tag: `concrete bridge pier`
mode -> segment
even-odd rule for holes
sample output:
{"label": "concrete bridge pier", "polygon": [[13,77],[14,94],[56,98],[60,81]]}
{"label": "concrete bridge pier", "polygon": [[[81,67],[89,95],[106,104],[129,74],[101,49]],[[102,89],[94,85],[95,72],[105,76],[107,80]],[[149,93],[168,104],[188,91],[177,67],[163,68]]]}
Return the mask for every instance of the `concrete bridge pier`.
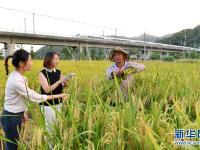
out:
{"label": "concrete bridge pier", "polygon": [[91,60],[90,52],[87,45],[86,44],[85,50],[86,48],[86,54],[87,56],[86,55],[87,59]]}
{"label": "concrete bridge pier", "polygon": [[78,53],[78,59],[80,60],[82,56],[83,50],[83,48],[80,43],[77,47]]}
{"label": "concrete bridge pier", "polygon": [[106,59],[108,59],[109,55],[109,50],[104,47],[104,54]]}
{"label": "concrete bridge pier", "polygon": [[144,53],[142,55],[142,59],[147,60],[149,60],[152,53],[153,52],[147,49],[145,53],[145,51],[141,52]]}
{"label": "concrete bridge pier", "polygon": [[15,43],[6,43],[4,44],[5,54],[5,59],[8,55],[12,55],[14,53],[15,49]]}
{"label": "concrete bridge pier", "polygon": [[91,59],[89,48],[86,44],[86,46],[84,45],[79,44],[77,48],[78,50],[78,55],[79,59],[82,59],[83,57],[89,60]]}
{"label": "concrete bridge pier", "polygon": [[149,60],[151,56],[152,53],[153,52],[147,49],[147,57],[146,55],[147,59],[148,60]]}

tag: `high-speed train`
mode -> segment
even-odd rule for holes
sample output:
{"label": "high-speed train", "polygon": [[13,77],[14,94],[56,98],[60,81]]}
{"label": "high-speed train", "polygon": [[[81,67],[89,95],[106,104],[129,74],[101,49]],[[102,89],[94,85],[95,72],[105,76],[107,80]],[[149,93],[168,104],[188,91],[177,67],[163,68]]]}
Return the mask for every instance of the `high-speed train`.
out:
{"label": "high-speed train", "polygon": [[108,41],[113,41],[117,42],[126,43],[135,44],[137,46],[141,46],[141,47],[145,45],[146,47],[155,48],[168,49],[182,50],[197,51],[198,49],[190,47],[179,46],[177,45],[172,45],[161,43],[149,42],[137,40],[128,39],[124,38],[115,37],[101,36],[84,35],[77,34],[79,35],[76,36],[83,38],[97,40],[104,40],[105,42]]}

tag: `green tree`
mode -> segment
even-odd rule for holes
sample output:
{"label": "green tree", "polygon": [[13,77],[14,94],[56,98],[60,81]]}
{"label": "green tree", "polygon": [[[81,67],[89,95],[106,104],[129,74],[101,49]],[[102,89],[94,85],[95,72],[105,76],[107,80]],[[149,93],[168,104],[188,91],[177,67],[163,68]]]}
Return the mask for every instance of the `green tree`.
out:
{"label": "green tree", "polygon": [[93,48],[91,50],[91,59],[94,60],[96,59],[96,50],[97,49]]}
{"label": "green tree", "polygon": [[105,54],[104,56],[105,53],[103,48],[100,48],[98,49],[99,53],[98,59],[101,60],[105,58]]}
{"label": "green tree", "polygon": [[195,59],[199,59],[200,57],[199,58],[199,53],[198,53],[194,51],[193,50],[190,54],[190,58]]}
{"label": "green tree", "polygon": [[0,59],[4,59],[2,49],[0,51]]}
{"label": "green tree", "polygon": [[[192,29],[185,29],[172,35],[169,37],[158,40],[157,42],[169,44],[172,43],[170,44],[177,45],[184,46],[184,45],[189,47],[193,47],[197,48],[200,47],[200,25]],[[185,41],[185,37],[186,35],[186,39]]]}
{"label": "green tree", "polygon": [[165,57],[161,60],[165,61],[172,62],[174,61],[174,57],[172,56],[168,56],[166,57]]}
{"label": "green tree", "polygon": [[33,50],[34,49],[31,49],[30,54],[33,60],[35,58],[36,54]]}
{"label": "green tree", "polygon": [[[174,57],[175,59],[179,59],[183,58],[183,55],[179,53],[175,54],[174,53]],[[188,53],[185,53],[185,57],[187,58],[188,57]]]}
{"label": "green tree", "polygon": [[53,46],[51,44],[48,48],[48,51],[53,51]]}
{"label": "green tree", "polygon": [[72,47],[66,47],[62,49],[61,54],[64,59],[76,59],[73,57],[75,54],[75,49]]}
{"label": "green tree", "polygon": [[160,60],[160,54],[155,52],[151,54],[150,57],[151,60]]}

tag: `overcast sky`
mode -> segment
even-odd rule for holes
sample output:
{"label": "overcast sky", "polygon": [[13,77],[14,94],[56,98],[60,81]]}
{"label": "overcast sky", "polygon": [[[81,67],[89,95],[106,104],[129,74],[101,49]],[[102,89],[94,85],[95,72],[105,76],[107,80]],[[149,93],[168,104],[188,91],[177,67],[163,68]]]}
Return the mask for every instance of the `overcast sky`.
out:
{"label": "overcast sky", "polygon": [[[0,0],[0,6],[3,7],[12,8],[51,16],[55,16],[92,24],[100,25],[113,28],[113,30],[105,28],[98,29],[97,27],[95,34],[102,34],[105,29],[104,34],[109,34],[114,33],[114,28],[117,28],[117,34],[122,35],[132,36],[136,36],[141,34],[145,31],[149,34],[160,36],[178,31],[185,28],[192,28],[200,24],[200,0],[97,0],[34,0]],[[85,29],[85,33],[92,34],[91,31],[94,32],[93,26],[88,26],[84,27],[84,25],[72,23],[65,21],[61,21],[44,17],[42,17],[35,15],[35,21],[36,31],[57,33],[56,31],[62,32],[66,35],[70,30],[77,34],[81,31],[80,27]],[[26,18],[27,30],[32,30],[32,16],[26,14],[3,10],[1,12],[4,16],[1,15],[2,20],[1,21],[0,27],[10,27],[23,30],[24,28],[24,18]],[[69,34],[73,34],[70,31]],[[55,29],[57,28],[61,30]]]}
{"label": "overcast sky", "polygon": [[[102,35],[103,33],[106,35],[115,34],[115,28],[117,28],[117,35],[134,36],[140,35],[144,33],[160,36],[176,32],[186,28],[192,28],[200,24],[200,0],[97,0],[28,0],[0,0],[0,7],[11,8],[36,13],[35,18],[35,28],[36,32],[43,32],[57,34],[65,34],[72,35],[79,34]],[[32,32],[33,28],[32,14],[22,13],[0,9],[0,15],[1,19],[0,28],[14,29],[24,31],[25,27],[28,32]],[[106,27],[96,27],[77,23],[40,16],[36,14],[41,14],[63,18],[96,25],[104,26]]]}

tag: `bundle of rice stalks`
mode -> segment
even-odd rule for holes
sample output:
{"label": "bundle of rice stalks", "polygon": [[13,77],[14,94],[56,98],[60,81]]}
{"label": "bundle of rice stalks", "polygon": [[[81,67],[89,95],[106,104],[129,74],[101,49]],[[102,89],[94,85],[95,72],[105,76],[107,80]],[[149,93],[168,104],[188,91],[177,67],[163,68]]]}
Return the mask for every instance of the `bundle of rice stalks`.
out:
{"label": "bundle of rice stalks", "polygon": [[124,69],[123,74],[124,72],[124,78],[125,78],[130,75],[132,75],[136,73],[137,73],[137,68],[136,68],[132,66],[129,66],[131,67],[126,67],[128,68]]}
{"label": "bundle of rice stalks", "polygon": [[95,98],[97,95],[97,98],[102,99],[100,100],[106,101],[107,99],[110,95],[110,94],[114,92],[116,84],[115,86],[115,84],[114,80],[105,80],[101,82],[96,86],[96,94]]}
{"label": "bundle of rice stalks", "polygon": [[126,79],[127,79],[128,76],[132,75],[137,72],[137,69],[134,67],[129,67],[125,69],[124,69],[122,74],[124,74],[120,77],[114,76],[115,77],[111,80],[104,80],[97,85],[96,84],[97,89],[96,87],[96,92],[97,98],[98,96],[101,100],[106,101],[107,98],[110,97],[110,96],[114,91],[119,89],[119,85],[121,85],[122,81]]}

